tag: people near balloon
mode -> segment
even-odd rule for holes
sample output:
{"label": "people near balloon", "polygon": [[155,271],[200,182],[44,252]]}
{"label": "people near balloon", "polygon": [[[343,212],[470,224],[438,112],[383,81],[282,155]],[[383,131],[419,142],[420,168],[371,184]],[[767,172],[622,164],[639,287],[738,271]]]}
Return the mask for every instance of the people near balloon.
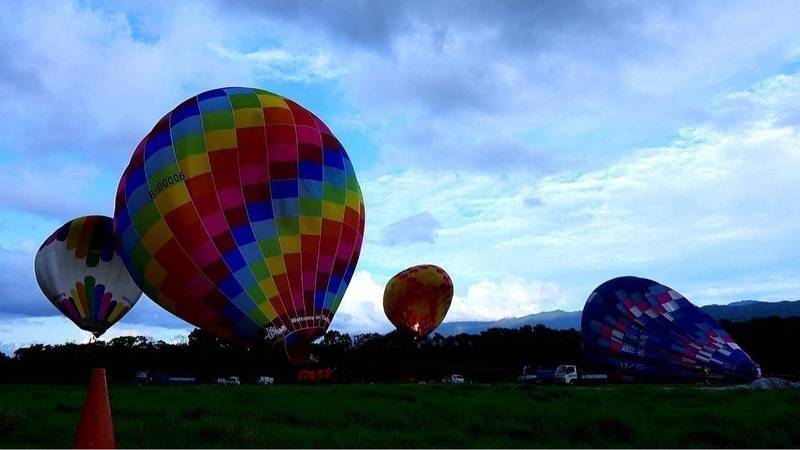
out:
{"label": "people near balloon", "polygon": [[723,381],[750,381],[756,378],[759,370],[756,364],[715,320],[676,291],[655,281],[638,277],[626,276],[604,282],[591,293],[583,310],[581,325],[583,349],[586,362],[632,380],[700,380],[707,378]]}
{"label": "people near balloon", "polygon": [[450,276],[441,268],[435,265],[425,264],[411,267],[402,271],[390,279],[384,290],[383,303],[385,314],[392,324],[399,330],[409,332],[418,338],[428,335],[444,320],[453,298],[454,289]]}
{"label": "people near balloon", "polygon": [[76,218],[64,224],[48,237],[36,253],[34,265],[36,279],[42,291],[54,306],[79,327],[99,337],[122,317],[136,304],[142,292],[130,276],[120,256],[115,250],[115,238],[113,232],[113,221],[109,217],[93,215]]}
{"label": "people near balloon", "polygon": [[288,355],[299,362],[307,358],[308,344],[326,332],[348,286],[357,263],[364,234],[365,208],[354,168],[343,146],[321,120],[294,101],[260,89],[236,87],[211,90],[190,98],[166,114],[139,143],[118,185],[114,223],[123,259],[133,277],[149,297],[180,318],[224,338],[242,342],[266,340],[285,343]]}

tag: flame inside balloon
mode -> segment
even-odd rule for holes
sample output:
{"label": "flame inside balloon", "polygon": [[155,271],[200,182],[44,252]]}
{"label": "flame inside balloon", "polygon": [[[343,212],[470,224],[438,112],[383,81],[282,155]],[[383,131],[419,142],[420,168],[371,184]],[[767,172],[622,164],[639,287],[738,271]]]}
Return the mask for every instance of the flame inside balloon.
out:
{"label": "flame inside balloon", "polygon": [[433,265],[418,265],[405,270],[397,274],[387,283],[384,293],[383,306],[388,319],[400,330],[406,330],[418,337],[424,336],[432,332],[443,320],[450,306],[453,295],[453,284],[448,274],[440,267]]}

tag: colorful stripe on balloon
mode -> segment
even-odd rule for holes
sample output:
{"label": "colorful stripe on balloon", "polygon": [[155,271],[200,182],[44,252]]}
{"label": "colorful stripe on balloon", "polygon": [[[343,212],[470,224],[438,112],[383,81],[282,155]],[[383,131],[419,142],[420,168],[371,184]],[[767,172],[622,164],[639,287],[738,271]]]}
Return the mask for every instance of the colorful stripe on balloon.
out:
{"label": "colorful stripe on balloon", "polygon": [[117,195],[115,225],[121,240],[121,253],[135,280],[152,299],[192,323],[228,337],[249,338],[270,334],[279,337],[300,329],[327,327],[341,299],[359,253],[364,230],[364,205],[353,167],[342,145],[316,116],[290,100],[263,90],[244,88],[226,88],[206,92],[189,99],[167,114],[139,144],[121,181]]}

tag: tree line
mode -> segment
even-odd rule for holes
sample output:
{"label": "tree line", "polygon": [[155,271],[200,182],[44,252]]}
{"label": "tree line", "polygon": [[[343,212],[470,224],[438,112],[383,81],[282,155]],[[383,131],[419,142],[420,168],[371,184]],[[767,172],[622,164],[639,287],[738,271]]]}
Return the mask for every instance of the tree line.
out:
{"label": "tree line", "polygon": [[[298,367],[289,363],[282,347],[263,343],[245,347],[231,344],[200,329],[192,331],[186,342],[172,343],[131,336],[83,344],[35,345],[17,349],[11,358],[0,353],[0,383],[85,383],[91,367],[106,367],[110,383],[128,383],[141,371],[176,377],[193,377],[199,382],[213,382],[217,377],[238,376],[244,382],[256,380],[260,376],[273,376],[280,382],[295,382],[301,369],[331,368],[336,382],[406,382],[437,381],[449,374],[458,373],[473,381],[498,382],[516,380],[523,366],[552,368],[559,364],[575,364],[583,367],[580,332],[575,330],[555,330],[539,325],[514,329],[494,328],[475,335],[462,334],[445,337],[438,334],[420,339],[396,331],[384,335],[375,333],[351,335],[331,330],[312,346],[313,361]],[[722,325],[744,349],[760,364],[765,375],[800,377],[800,359],[793,356],[800,341],[800,317],[782,318],[773,317],[740,322],[720,321]]]}

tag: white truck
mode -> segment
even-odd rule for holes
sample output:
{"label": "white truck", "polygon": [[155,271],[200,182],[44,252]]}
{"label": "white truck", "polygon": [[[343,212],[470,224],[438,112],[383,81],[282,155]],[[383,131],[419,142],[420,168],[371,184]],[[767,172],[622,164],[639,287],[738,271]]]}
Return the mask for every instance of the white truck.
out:
{"label": "white truck", "polygon": [[578,368],[574,365],[559,365],[556,369],[554,373],[554,382],[560,384],[571,385],[577,383],[579,379]]}
{"label": "white truck", "polygon": [[257,384],[264,385],[269,385],[274,384],[274,378],[269,376],[260,376],[257,380]]}
{"label": "white truck", "polygon": [[465,380],[463,376],[459,374],[452,374],[448,376],[447,376],[442,379],[442,382],[448,384],[462,384],[466,381]]}
{"label": "white truck", "polygon": [[555,370],[541,369],[532,370],[529,366],[525,366],[519,380],[525,383],[531,382],[541,384],[553,383],[558,384],[572,385],[579,383],[592,383],[603,382],[609,380],[607,374],[599,373],[581,373],[576,365],[561,364]]}
{"label": "white truck", "polygon": [[240,380],[238,376],[230,376],[226,377],[222,377],[218,378],[217,377],[216,384],[221,385],[239,385],[241,384]]}
{"label": "white truck", "polygon": [[149,371],[139,371],[134,375],[133,383],[140,386],[145,385],[151,384],[152,380]]}

